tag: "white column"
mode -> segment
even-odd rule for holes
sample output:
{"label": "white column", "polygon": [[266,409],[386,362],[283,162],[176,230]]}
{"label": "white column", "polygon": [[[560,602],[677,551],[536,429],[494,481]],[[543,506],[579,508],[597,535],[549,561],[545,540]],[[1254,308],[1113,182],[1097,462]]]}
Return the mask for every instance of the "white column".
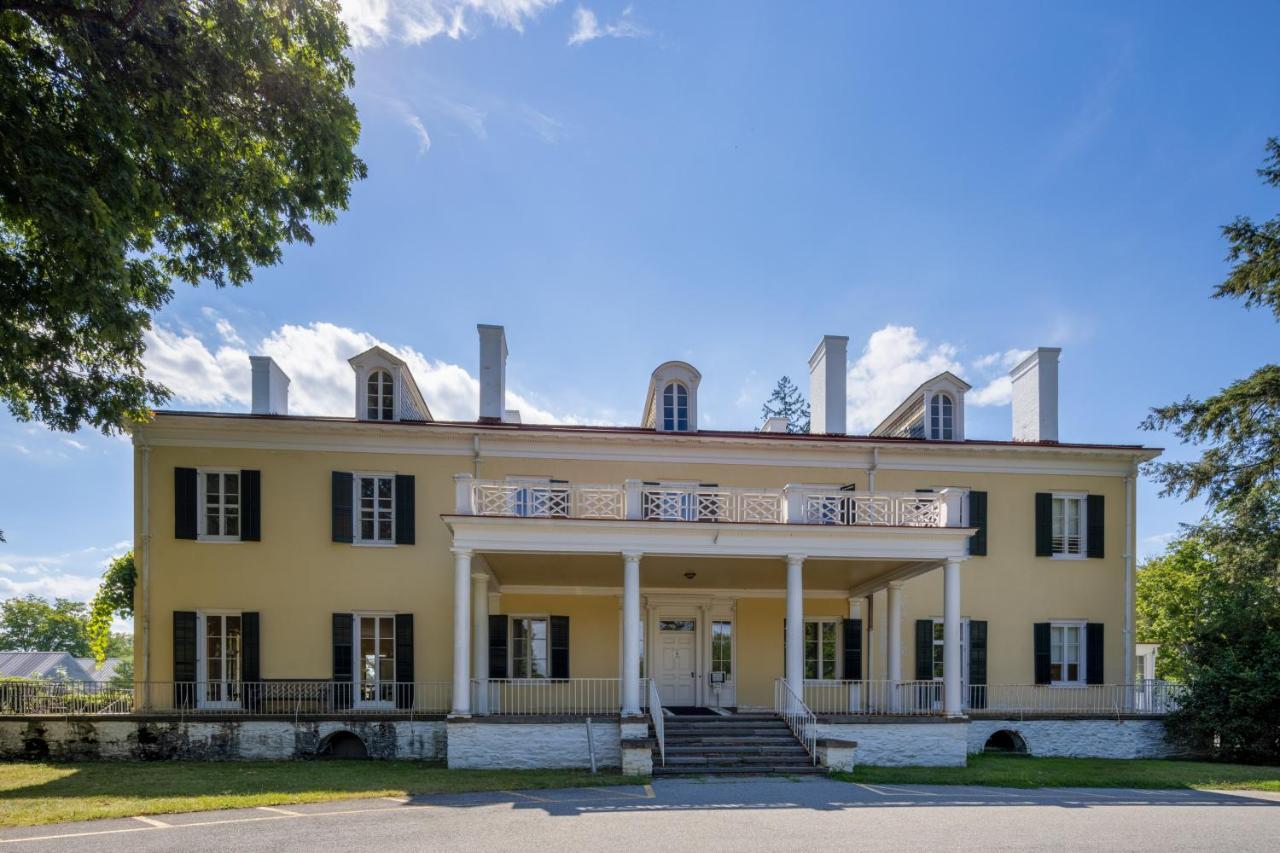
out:
{"label": "white column", "polygon": [[902,586],[900,582],[893,582],[888,585],[887,592],[886,678],[888,682],[888,696],[891,710],[898,710],[898,685],[902,678]]}
{"label": "white column", "polygon": [[471,619],[470,606],[472,550],[456,547],[453,551],[455,557],[454,604],[454,639],[452,715],[470,716],[470,665]]}
{"label": "white column", "polygon": [[624,552],[623,615],[623,644],[622,705],[621,712],[623,716],[640,715],[640,599],[639,568],[641,553]]}
{"label": "white column", "polygon": [[960,560],[949,560],[945,563],[944,572],[944,711],[946,716],[960,716],[963,711],[962,693],[961,622]]}
{"label": "white column", "polygon": [[785,677],[788,685],[795,696],[803,699],[804,628],[803,607],[803,591],[802,570],[804,555],[791,554],[786,556],[787,562],[786,612],[786,648]]}
{"label": "white column", "polygon": [[472,581],[472,669],[478,682],[475,711],[479,714],[488,714],[488,650],[489,646],[488,613],[489,598],[488,593],[489,576],[483,572],[476,572],[471,575]]}

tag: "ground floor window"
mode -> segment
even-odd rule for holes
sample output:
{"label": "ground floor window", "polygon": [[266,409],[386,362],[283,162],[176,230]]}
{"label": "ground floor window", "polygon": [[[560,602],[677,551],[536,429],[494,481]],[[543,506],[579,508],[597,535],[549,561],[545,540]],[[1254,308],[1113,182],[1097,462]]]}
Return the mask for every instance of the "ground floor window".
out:
{"label": "ground floor window", "polygon": [[240,613],[205,613],[203,617],[201,679],[204,683],[200,694],[201,706],[214,707],[227,704],[238,704],[240,696],[242,619]]}
{"label": "ground floor window", "polygon": [[359,633],[356,666],[358,702],[362,704],[391,704],[394,699],[395,667],[395,617],[390,615],[357,615]]}
{"label": "ground floor window", "polygon": [[[945,648],[944,637],[944,622],[940,619],[934,619],[932,627],[932,676],[935,681],[941,681],[944,677],[945,668],[944,663]],[[960,658],[962,665],[961,681],[968,683],[968,619],[962,619],[961,623]]]}
{"label": "ground floor window", "polygon": [[732,681],[732,622],[725,620],[713,620],[711,627],[711,680],[713,684]]}
{"label": "ground floor window", "polygon": [[1085,623],[1050,623],[1050,681],[1055,684],[1072,685],[1085,683],[1084,662],[1084,645]]}
{"label": "ground floor window", "polygon": [[837,644],[838,624],[837,620],[814,620],[805,622],[805,649],[804,678],[811,680],[834,680],[837,676]]}
{"label": "ground floor window", "polygon": [[549,620],[545,617],[511,617],[511,672],[513,678],[549,678]]}

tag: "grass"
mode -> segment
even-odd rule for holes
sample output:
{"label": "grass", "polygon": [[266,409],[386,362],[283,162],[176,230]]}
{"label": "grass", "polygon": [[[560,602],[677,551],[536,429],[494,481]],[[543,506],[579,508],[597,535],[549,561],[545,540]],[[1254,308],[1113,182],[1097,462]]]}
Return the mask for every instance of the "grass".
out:
{"label": "grass", "polygon": [[585,771],[449,770],[439,764],[398,761],[320,761],[312,762],[216,762],[114,763],[0,763],[0,828],[104,818],[316,802],[343,799],[499,790],[634,784],[638,779],[605,772],[593,775]]}
{"label": "grass", "polygon": [[852,773],[835,774],[842,780],[861,783],[981,785],[1020,788],[1051,787],[1114,787],[1148,789],[1242,789],[1280,792],[1280,767],[1177,760],[1127,760],[1064,758],[1037,758],[1013,755],[978,754],[969,756],[968,767],[856,767]]}

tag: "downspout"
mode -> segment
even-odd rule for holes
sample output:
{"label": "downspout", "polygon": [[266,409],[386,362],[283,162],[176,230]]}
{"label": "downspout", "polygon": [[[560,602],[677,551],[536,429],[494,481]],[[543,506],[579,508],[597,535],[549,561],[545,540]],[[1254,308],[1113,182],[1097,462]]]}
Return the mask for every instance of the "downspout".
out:
{"label": "downspout", "polygon": [[479,479],[479,468],[481,457],[481,442],[480,433],[473,434],[473,478]]}
{"label": "downspout", "polygon": [[150,530],[150,491],[149,462],[150,448],[143,444],[141,451],[141,559],[140,571],[142,588],[142,601],[140,627],[141,636],[143,688],[142,699],[142,710],[149,710],[150,706],[149,686],[151,681],[150,656],[150,575],[149,564],[151,537]]}
{"label": "downspout", "polygon": [[874,493],[876,486],[876,474],[879,464],[879,454],[880,448],[876,446],[872,448],[872,463],[868,470],[868,491]]}
{"label": "downspout", "polygon": [[1123,631],[1125,656],[1124,661],[1124,684],[1129,685],[1134,684],[1135,644],[1134,645],[1135,618],[1136,580],[1134,547],[1136,518],[1136,481],[1138,473],[1138,466],[1136,456],[1125,479],[1125,537],[1124,560],[1124,626]]}

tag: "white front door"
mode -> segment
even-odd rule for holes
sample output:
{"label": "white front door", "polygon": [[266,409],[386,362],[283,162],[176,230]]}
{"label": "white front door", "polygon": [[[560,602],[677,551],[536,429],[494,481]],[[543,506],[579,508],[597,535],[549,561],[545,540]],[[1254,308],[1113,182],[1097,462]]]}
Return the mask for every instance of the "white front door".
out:
{"label": "white front door", "polygon": [[691,706],[696,704],[696,620],[690,618],[664,619],[658,619],[658,630],[656,640],[658,665],[656,674],[661,700],[664,706]]}

